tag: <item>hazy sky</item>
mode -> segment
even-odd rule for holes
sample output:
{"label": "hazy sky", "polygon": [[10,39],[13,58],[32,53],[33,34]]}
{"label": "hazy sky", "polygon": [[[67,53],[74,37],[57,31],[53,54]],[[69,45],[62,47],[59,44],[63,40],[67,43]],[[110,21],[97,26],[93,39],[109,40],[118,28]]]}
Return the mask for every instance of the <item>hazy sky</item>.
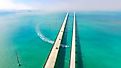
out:
{"label": "hazy sky", "polygon": [[0,0],[0,9],[8,10],[11,9],[9,10],[13,9],[17,10],[28,9],[40,10],[53,11],[69,10],[75,10],[90,11],[121,11],[121,0]]}

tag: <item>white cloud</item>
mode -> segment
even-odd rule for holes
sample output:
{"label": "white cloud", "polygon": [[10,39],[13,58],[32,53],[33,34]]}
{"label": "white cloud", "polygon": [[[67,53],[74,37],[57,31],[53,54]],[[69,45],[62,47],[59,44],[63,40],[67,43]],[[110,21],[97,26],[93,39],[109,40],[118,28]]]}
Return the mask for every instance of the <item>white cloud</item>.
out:
{"label": "white cloud", "polygon": [[0,9],[10,10],[11,9],[17,10],[32,9],[47,11],[67,11],[69,10],[73,11],[77,10],[81,11],[80,10],[84,11],[82,10],[86,11],[85,10],[87,11],[98,10],[100,11],[105,10],[111,11],[109,10],[121,10],[121,0],[25,0],[27,1],[21,0],[16,1],[18,0],[0,0]]}
{"label": "white cloud", "polygon": [[114,0],[116,1],[112,0],[59,0],[61,1],[55,0],[46,0],[44,3],[43,0],[39,0],[39,2],[35,1],[37,2],[31,4],[33,5],[31,6],[36,7],[36,9],[44,10],[49,11],[63,11],[64,9],[64,11],[68,10],[73,11],[79,10],[80,11],[120,11],[121,9],[121,0]]}
{"label": "white cloud", "polygon": [[12,0],[0,0],[0,9],[5,10],[12,10],[10,9],[17,10],[27,9],[31,9],[33,8],[29,6],[21,3],[16,3]]}

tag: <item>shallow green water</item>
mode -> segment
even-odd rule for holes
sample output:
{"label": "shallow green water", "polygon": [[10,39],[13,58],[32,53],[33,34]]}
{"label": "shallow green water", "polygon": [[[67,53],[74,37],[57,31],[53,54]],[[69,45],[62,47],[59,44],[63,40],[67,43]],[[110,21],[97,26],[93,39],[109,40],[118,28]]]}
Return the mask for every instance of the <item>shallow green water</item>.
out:
{"label": "shallow green water", "polygon": [[[14,12],[12,13],[1,13],[0,16],[0,68],[38,68],[42,68],[45,62],[50,51],[54,41],[63,21],[66,14],[67,13],[45,13],[41,14],[40,12],[24,12],[20,13]],[[80,67],[87,68],[121,68],[121,52],[120,47],[121,49],[121,42],[120,44],[121,38],[121,14],[120,12],[106,13],[105,12],[99,13],[89,12],[91,13],[76,12],[77,30],[76,32],[77,36],[76,57],[76,68],[82,68]],[[60,49],[56,65],[55,67],[58,68],[68,68],[69,66],[70,53],[71,43],[72,28],[73,18],[73,13],[70,13],[67,24],[62,43],[63,44],[61,48]],[[18,55],[20,62],[22,66],[18,67],[16,57],[16,51]],[[65,45],[66,47],[63,46]]]}

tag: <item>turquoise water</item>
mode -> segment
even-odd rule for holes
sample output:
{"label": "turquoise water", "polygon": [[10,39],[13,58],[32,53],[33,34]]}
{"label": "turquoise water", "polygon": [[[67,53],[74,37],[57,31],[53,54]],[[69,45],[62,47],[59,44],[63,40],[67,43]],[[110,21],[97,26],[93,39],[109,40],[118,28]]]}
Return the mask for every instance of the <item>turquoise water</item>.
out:
{"label": "turquoise water", "polygon": [[[62,23],[66,14],[67,13],[51,13],[31,12],[1,12],[0,15],[0,68],[38,68],[42,68],[52,47]],[[82,12],[77,12],[76,14],[77,30],[76,32],[77,36],[76,57],[76,68],[82,68],[80,67],[87,68],[121,68],[121,48],[121,42],[120,44],[121,38],[121,13],[119,12],[90,12],[86,13]],[[66,28],[62,42],[62,45],[59,52],[56,65],[55,68],[69,68],[71,41],[72,30],[73,18],[73,13],[70,13],[67,24]],[[18,67],[16,57],[16,52],[17,52],[20,62],[22,66]]]}

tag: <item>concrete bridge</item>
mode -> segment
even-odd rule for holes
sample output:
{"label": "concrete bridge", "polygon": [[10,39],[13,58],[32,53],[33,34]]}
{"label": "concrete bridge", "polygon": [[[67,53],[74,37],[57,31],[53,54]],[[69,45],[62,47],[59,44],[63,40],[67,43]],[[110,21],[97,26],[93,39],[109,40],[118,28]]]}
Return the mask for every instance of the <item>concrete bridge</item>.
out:
{"label": "concrete bridge", "polygon": [[[58,54],[61,43],[61,41],[62,41],[65,29],[68,18],[69,14],[67,13],[65,17],[64,21],[61,27],[56,39],[52,48],[50,54],[49,54],[44,66],[44,68],[54,68]],[[75,18],[76,20],[75,12],[74,14],[73,27],[72,41],[71,53],[71,57],[69,57],[70,59],[70,68],[75,68],[75,50],[76,48],[75,49],[76,41],[76,32],[75,34],[76,30],[75,22],[76,24]]]}

